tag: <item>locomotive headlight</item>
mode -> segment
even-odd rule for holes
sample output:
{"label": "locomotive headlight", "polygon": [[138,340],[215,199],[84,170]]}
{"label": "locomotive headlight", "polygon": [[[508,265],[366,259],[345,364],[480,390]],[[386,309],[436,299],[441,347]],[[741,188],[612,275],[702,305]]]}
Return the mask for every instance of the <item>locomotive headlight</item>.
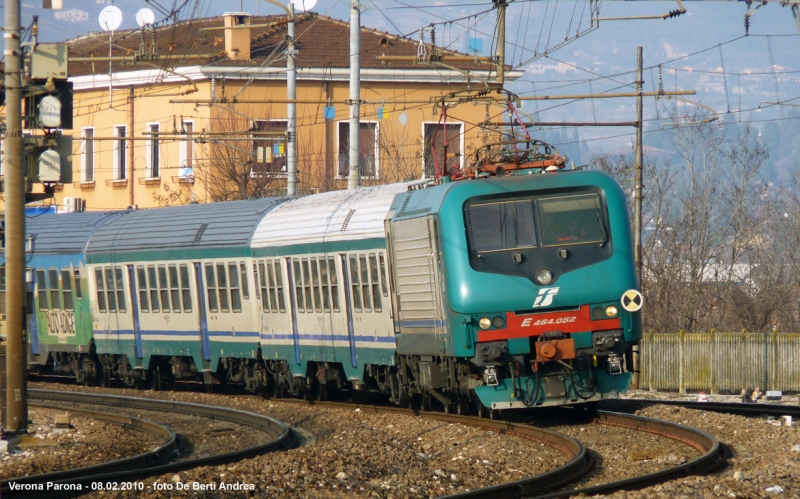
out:
{"label": "locomotive headlight", "polygon": [[606,316],[610,318],[616,318],[618,314],[618,310],[616,306],[612,305],[608,305],[605,309]]}
{"label": "locomotive headlight", "polygon": [[505,325],[505,320],[502,316],[497,316],[492,319],[492,324],[496,329],[503,328]]}
{"label": "locomotive headlight", "polygon": [[546,269],[543,269],[538,272],[536,276],[538,282],[543,285],[547,285],[551,283],[552,279],[552,275],[550,271]]}
{"label": "locomotive headlight", "polygon": [[486,329],[490,328],[492,323],[491,319],[487,317],[483,317],[479,319],[478,324],[480,328],[485,330]]}

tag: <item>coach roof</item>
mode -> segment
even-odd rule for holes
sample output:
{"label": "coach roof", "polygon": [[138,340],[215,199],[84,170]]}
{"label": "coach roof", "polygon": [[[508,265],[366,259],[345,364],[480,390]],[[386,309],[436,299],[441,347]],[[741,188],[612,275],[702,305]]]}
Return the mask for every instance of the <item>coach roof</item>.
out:
{"label": "coach roof", "polygon": [[222,202],[202,204],[196,204],[144,210],[130,210],[98,230],[91,239],[87,249],[87,255],[110,253],[146,251],[181,250],[217,248],[248,247],[254,230],[265,214],[286,200],[286,198],[263,198],[255,200]]}

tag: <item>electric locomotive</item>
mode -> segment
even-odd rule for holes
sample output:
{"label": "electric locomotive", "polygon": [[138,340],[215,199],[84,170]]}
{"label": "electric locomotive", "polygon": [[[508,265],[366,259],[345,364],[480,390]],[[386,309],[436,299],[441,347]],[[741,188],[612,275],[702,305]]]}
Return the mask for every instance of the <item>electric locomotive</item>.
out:
{"label": "electric locomotive", "polygon": [[[69,247],[51,247],[48,260],[32,260],[35,286],[31,301],[39,321],[38,355],[31,359],[42,367],[72,371],[80,381],[109,383],[115,378],[139,387],[149,382],[155,389],[175,379],[201,378],[207,386],[238,383],[251,392],[324,398],[340,390],[378,392],[397,404],[481,412],[577,403],[615,397],[629,388],[632,375],[632,347],[641,339],[640,298],[633,263],[632,239],[625,195],[611,177],[598,171],[544,171],[551,161],[527,168],[512,160],[510,176],[495,167],[489,176],[478,164],[470,176],[461,172],[434,182],[422,181],[331,192],[294,199],[279,198],[122,212],[90,221],[87,215],[54,215],[47,234],[55,242],[74,232],[75,221],[84,216],[82,239]],[[72,323],[76,337],[40,333],[54,330],[53,319]]]}

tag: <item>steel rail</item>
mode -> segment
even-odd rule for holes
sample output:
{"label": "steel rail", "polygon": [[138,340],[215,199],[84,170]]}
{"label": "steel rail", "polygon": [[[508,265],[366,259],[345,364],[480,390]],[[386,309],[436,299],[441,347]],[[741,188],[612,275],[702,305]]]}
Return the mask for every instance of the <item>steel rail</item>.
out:
{"label": "steel rail", "polygon": [[[66,403],[87,404],[98,406],[183,414],[230,422],[255,428],[265,432],[274,437],[272,441],[245,449],[201,458],[158,465],[124,469],[115,471],[101,470],[90,467],[64,471],[65,476],[53,479],[45,474],[24,477],[27,483],[44,484],[45,490],[37,492],[37,497],[49,497],[65,495],[65,491],[49,490],[48,484],[67,485],[82,485],[82,493],[91,491],[90,484],[101,482],[127,482],[151,476],[203,466],[225,464],[268,453],[288,449],[296,444],[297,436],[287,425],[266,416],[230,408],[163,400],[72,392],[58,392],[46,390],[29,390],[28,395],[31,400]],[[3,480],[2,496],[4,499],[30,497],[30,490],[10,490],[10,483],[22,483],[23,478]]]}
{"label": "steel rail", "polygon": [[[334,402],[321,402],[315,401],[311,404],[329,408],[341,408],[351,411],[357,408],[363,413],[384,414],[399,414],[488,429],[499,433],[512,435],[544,444],[562,453],[569,458],[568,462],[545,473],[502,484],[450,496],[454,498],[501,498],[521,496],[527,496],[573,482],[586,474],[595,464],[594,456],[577,439],[561,433],[524,424],[460,415],[421,411],[402,408]],[[308,401],[293,399],[277,399],[284,402],[306,405]]]}
{"label": "steel rail", "polygon": [[147,419],[104,412],[76,409],[59,405],[40,402],[29,405],[54,409],[67,410],[74,414],[81,414],[85,416],[115,424],[138,431],[149,433],[161,439],[159,446],[147,452],[126,458],[84,467],[0,480],[0,497],[14,497],[9,485],[10,482],[21,484],[53,483],[65,480],[106,473],[154,466],[171,458],[178,450],[178,443],[175,433],[168,427]]}

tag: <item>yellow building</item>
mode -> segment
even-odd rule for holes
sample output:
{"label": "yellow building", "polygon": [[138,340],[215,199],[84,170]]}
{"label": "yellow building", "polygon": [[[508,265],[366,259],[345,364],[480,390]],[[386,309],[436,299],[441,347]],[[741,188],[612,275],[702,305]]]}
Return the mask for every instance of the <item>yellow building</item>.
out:
{"label": "yellow building", "polygon": [[[257,17],[242,13],[228,13],[221,17],[189,21],[149,30],[96,33],[69,42],[70,78],[74,85],[73,182],[57,186],[54,201],[61,211],[83,206],[91,211],[237,199],[268,195],[283,195],[286,191],[286,26],[281,16]],[[480,61],[430,62],[430,54],[456,54],[421,42],[362,27],[361,34],[361,185],[430,177],[434,170],[430,145],[435,136],[441,152],[444,128],[432,103],[440,96],[467,88],[487,88],[485,82],[494,78],[494,66]],[[296,16],[297,114],[297,193],[346,188],[348,171],[349,95],[349,24],[313,13]],[[488,118],[503,120],[504,106],[467,103],[447,110],[448,167],[463,166],[466,154],[489,137],[478,125]],[[383,63],[375,59],[380,55],[414,56],[409,61]],[[506,73],[507,83],[521,76],[520,72]]]}

